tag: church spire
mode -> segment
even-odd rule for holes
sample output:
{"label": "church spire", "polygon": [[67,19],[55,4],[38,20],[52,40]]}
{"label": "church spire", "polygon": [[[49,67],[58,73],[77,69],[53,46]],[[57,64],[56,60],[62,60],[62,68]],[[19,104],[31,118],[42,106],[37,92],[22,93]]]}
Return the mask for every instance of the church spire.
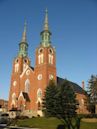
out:
{"label": "church spire", "polygon": [[49,30],[48,21],[48,11],[46,7],[45,13],[45,17],[44,26],[44,30]]}
{"label": "church spire", "polygon": [[22,39],[21,42],[27,42],[26,36],[27,24],[25,20],[24,26],[24,30],[22,35]]}
{"label": "church spire", "polygon": [[22,39],[19,45],[19,51],[18,56],[22,57],[26,57],[28,54],[28,47],[26,34],[27,26],[27,24],[25,20],[24,26],[24,30],[22,35]]}
{"label": "church spire", "polygon": [[41,37],[41,45],[44,47],[48,47],[52,44],[51,43],[50,39],[51,33],[49,30],[48,19],[48,10],[46,8],[45,14],[44,27],[42,32],[40,33]]}

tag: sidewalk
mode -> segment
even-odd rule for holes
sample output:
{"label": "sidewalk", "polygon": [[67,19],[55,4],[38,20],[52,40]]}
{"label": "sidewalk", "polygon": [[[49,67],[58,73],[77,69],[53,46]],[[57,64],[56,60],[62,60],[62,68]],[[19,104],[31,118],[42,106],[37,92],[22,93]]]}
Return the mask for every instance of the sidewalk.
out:
{"label": "sidewalk", "polygon": [[4,128],[5,129],[38,129],[40,128],[35,128],[23,127],[12,126],[9,126]]}

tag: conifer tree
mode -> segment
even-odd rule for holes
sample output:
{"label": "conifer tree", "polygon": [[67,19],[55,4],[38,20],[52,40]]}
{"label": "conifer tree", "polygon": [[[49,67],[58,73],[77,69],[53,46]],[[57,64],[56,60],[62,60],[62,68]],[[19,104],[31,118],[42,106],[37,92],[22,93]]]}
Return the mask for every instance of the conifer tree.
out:
{"label": "conifer tree", "polygon": [[46,117],[47,116],[55,116],[56,114],[54,110],[55,110],[55,96],[57,93],[57,88],[54,80],[50,80],[49,84],[46,89],[44,94],[43,103],[43,111]]}
{"label": "conifer tree", "polygon": [[91,113],[95,113],[96,112],[97,98],[97,76],[93,75],[92,75],[89,81],[88,88],[88,109]]}
{"label": "conifer tree", "polygon": [[[46,116],[53,116],[59,118],[62,122],[63,120],[63,122],[68,129],[76,129],[74,128],[79,129],[80,127],[80,118],[77,117],[76,114],[77,105],[76,96],[74,91],[72,87],[72,83],[71,83],[67,80],[65,80],[63,84],[59,86],[56,86],[54,82],[52,81],[51,80],[45,91],[44,97],[43,100],[43,110]],[[74,121],[75,119],[75,123]]]}
{"label": "conifer tree", "polygon": [[75,93],[72,87],[72,84],[67,80],[65,80],[63,84],[60,86],[58,86],[58,91],[56,95],[55,96],[56,100],[55,98],[55,103],[56,107],[55,105],[56,109],[57,115],[64,119],[66,117],[72,117],[76,115],[77,104],[76,97]]}

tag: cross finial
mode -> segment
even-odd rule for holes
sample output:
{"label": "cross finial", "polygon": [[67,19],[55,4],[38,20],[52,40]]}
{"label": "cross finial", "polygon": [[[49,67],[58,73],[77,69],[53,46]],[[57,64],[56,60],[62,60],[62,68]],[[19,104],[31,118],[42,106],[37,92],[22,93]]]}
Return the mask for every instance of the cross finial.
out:
{"label": "cross finial", "polygon": [[24,26],[24,32],[26,32],[27,28],[27,23],[25,19]]}
{"label": "cross finial", "polygon": [[48,9],[46,8],[45,12],[48,13]]}

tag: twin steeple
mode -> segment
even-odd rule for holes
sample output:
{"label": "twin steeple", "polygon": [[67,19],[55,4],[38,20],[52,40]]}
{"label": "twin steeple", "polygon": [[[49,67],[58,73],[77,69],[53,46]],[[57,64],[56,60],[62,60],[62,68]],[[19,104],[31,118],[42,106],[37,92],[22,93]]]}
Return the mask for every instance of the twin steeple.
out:
{"label": "twin steeple", "polygon": [[[40,33],[41,37],[41,43],[40,44],[44,47],[49,47],[51,44],[50,38],[51,34],[50,30],[49,32],[48,18],[48,11],[46,8],[45,12],[44,27],[42,32]],[[25,20],[24,26],[24,30],[22,35],[22,39],[19,45],[19,49],[18,56],[21,57],[27,57],[28,55],[28,46],[26,34],[27,28],[27,24]]]}

